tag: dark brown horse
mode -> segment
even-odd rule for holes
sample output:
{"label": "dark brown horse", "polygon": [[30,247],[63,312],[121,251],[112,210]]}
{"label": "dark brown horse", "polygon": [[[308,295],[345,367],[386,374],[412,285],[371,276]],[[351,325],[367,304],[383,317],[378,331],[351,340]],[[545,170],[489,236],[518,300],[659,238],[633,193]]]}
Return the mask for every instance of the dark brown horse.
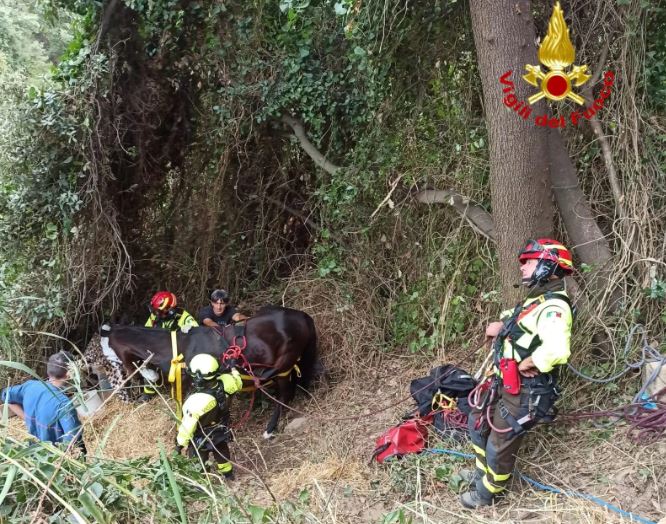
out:
{"label": "dark brown horse", "polygon": [[[261,378],[261,384],[273,383],[277,389],[277,398],[286,405],[293,399],[296,383],[304,388],[313,377],[318,361],[316,332],[313,320],[308,314],[298,310],[280,307],[265,307],[255,316],[246,321],[244,334],[247,346],[242,351],[243,357],[230,364],[241,366],[245,362],[250,364],[253,374]],[[115,388],[122,382],[122,371],[132,373],[149,358],[148,364],[140,370],[143,377],[154,384],[166,383],[172,360],[171,331],[159,329],[119,325],[111,327],[104,325],[101,331],[101,350],[114,371],[108,379]],[[208,327],[192,328],[187,334],[177,332],[177,352],[183,355],[186,365],[196,354],[207,353],[222,358],[237,334],[235,326],[228,326],[219,331]],[[283,406],[275,402],[275,407],[264,434],[264,438],[270,438],[276,429]],[[190,383],[185,374],[183,380],[185,392]],[[297,368],[301,377],[292,380]],[[127,401],[127,396],[120,395]]]}

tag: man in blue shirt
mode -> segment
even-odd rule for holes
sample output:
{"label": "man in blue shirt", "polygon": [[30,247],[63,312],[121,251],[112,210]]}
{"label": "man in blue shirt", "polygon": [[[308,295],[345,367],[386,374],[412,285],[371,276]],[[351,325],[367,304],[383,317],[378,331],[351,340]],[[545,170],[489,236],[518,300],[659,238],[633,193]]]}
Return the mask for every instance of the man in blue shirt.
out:
{"label": "man in blue shirt", "polygon": [[85,453],[85,448],[82,437],[81,424],[71,401],[62,390],[68,379],[68,364],[74,360],[71,354],[62,351],[50,356],[47,365],[48,382],[36,380],[29,380],[23,384],[6,388],[0,397],[1,401],[8,403],[9,409],[24,420],[30,434],[42,441],[70,444],[73,440],[77,446]]}

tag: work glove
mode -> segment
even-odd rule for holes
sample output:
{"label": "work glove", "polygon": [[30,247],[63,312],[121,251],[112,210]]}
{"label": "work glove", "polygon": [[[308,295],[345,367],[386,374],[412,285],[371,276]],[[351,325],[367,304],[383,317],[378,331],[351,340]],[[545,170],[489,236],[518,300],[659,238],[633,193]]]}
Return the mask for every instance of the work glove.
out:
{"label": "work glove", "polygon": [[180,329],[182,333],[187,334],[190,330],[193,327],[190,325],[182,325]]}
{"label": "work glove", "polygon": [[223,384],[223,388],[226,394],[231,395],[235,394],[242,389],[242,379],[240,373],[235,367],[231,369],[230,373],[221,374],[220,379]]}

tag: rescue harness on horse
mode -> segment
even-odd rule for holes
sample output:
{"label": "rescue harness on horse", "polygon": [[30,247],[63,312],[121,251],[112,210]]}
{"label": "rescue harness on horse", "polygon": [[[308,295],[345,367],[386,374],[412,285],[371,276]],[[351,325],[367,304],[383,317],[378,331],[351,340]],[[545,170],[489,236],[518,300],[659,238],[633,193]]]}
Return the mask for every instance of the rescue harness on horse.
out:
{"label": "rescue harness on horse", "polygon": [[[269,370],[269,366],[249,362],[244,352],[247,346],[247,342],[244,325],[234,325],[235,333],[230,344],[226,339],[222,329],[214,328],[220,336],[220,343],[224,351],[220,357],[220,362],[223,372],[235,367],[241,370],[240,376],[243,382],[242,392],[254,392],[272,384],[275,378],[288,376],[295,372],[297,377],[301,377],[301,372],[297,363],[289,369],[275,375],[262,384],[261,374],[257,374],[253,368],[262,368]],[[182,374],[187,368],[183,354],[178,352],[176,331],[171,331],[171,340],[172,357],[168,375],[168,381],[171,386],[171,397],[176,401],[176,412],[178,419],[182,418],[183,391],[182,380]],[[246,420],[255,400],[253,395],[248,412],[243,418],[242,423]]]}
{"label": "rescue harness on horse", "polygon": [[[273,368],[262,364],[249,362],[244,352],[247,346],[244,325],[240,324],[234,326],[235,333],[230,344],[226,339],[223,330],[214,328],[221,335],[221,342],[224,351],[220,358],[223,369],[229,369],[234,366],[242,370],[241,374],[244,384],[242,391],[245,392],[255,391],[271,384],[276,377],[287,377],[294,371],[297,377],[301,377],[301,372],[298,364],[294,364],[290,369],[275,375],[263,383],[260,371],[257,375],[255,368],[263,368],[265,371]],[[223,346],[227,346],[225,350]]]}

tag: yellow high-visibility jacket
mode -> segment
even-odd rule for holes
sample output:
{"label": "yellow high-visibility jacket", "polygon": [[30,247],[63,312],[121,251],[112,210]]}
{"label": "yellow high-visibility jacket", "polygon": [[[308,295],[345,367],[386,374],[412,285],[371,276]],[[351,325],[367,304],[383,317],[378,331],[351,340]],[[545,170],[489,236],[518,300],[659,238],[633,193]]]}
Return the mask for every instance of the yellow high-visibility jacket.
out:
{"label": "yellow high-visibility jacket", "polygon": [[[194,436],[196,432],[199,420],[218,406],[218,402],[215,396],[206,392],[195,392],[188,396],[183,405],[183,416],[179,426],[176,440],[179,446],[186,447]],[[238,371],[234,368],[231,372],[222,374],[218,377],[226,394],[231,395],[236,393],[242,389],[242,380]]]}
{"label": "yellow high-visibility jacket", "polygon": [[198,323],[190,313],[183,309],[179,309],[173,318],[165,319],[161,319],[153,313],[151,313],[145,324],[145,327],[157,327],[173,331],[181,328],[185,326],[193,327],[197,327]]}
{"label": "yellow high-visibility jacket", "polygon": [[[570,355],[570,344],[573,315],[567,299],[566,291],[556,291],[549,294],[548,299],[543,295],[527,299],[522,306],[524,313],[518,317],[514,330],[503,342],[503,357],[514,358],[519,361],[526,357],[531,356],[536,367],[542,372],[549,372],[557,365],[566,364]],[[502,311],[499,319],[506,320],[513,314],[513,309]],[[532,306],[534,308],[525,313]]]}

